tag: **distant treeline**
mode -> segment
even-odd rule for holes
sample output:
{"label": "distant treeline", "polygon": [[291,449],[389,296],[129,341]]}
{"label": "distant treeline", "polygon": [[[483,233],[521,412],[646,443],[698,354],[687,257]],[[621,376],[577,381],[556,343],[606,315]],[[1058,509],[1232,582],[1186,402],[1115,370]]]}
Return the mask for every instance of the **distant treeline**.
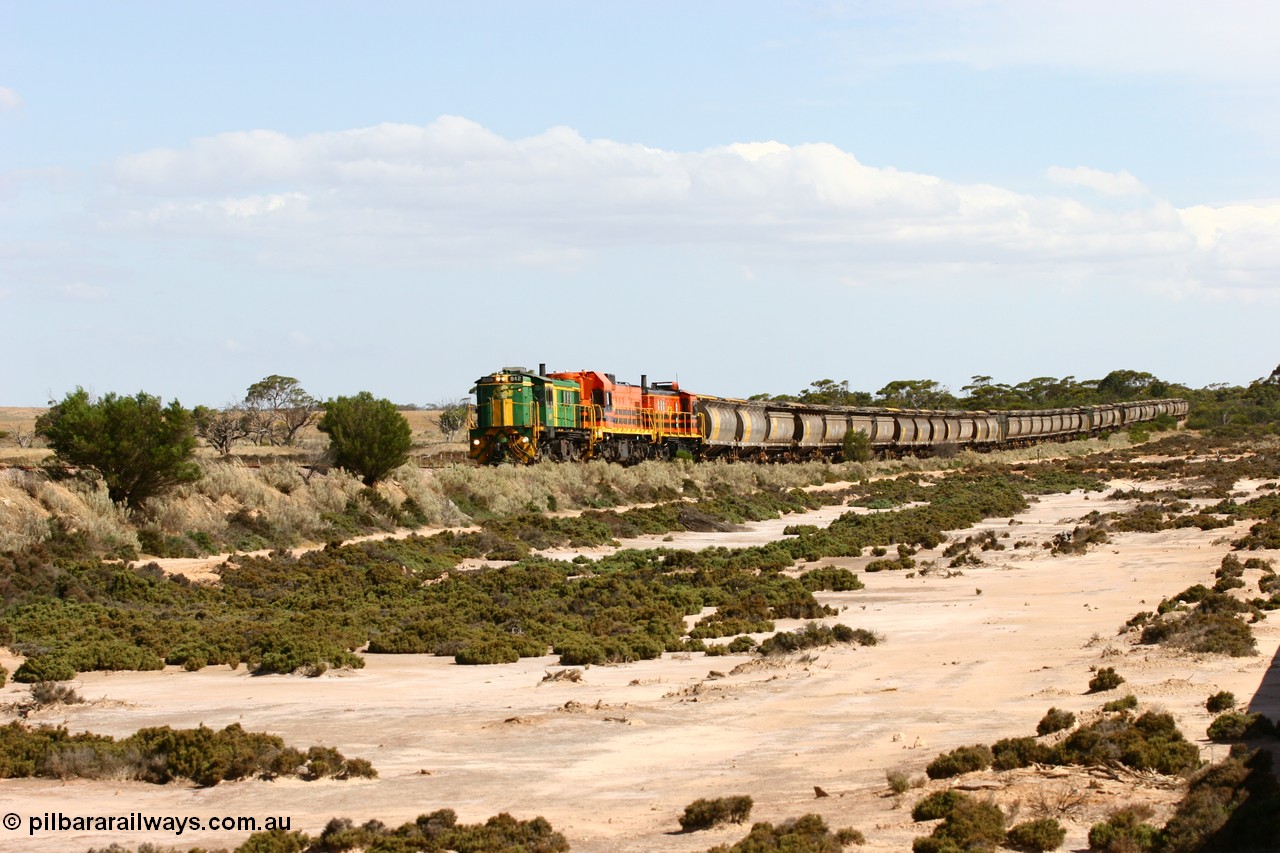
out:
{"label": "distant treeline", "polygon": [[1188,424],[1190,428],[1241,431],[1256,429],[1273,432],[1280,428],[1280,366],[1269,375],[1244,386],[1232,386],[1220,383],[1197,389],[1163,380],[1150,373],[1128,370],[1114,370],[1101,379],[1078,380],[1074,377],[1037,377],[1012,385],[994,382],[992,376],[976,376],[956,394],[935,380],[893,380],[875,393],[850,389],[849,382],[821,378],[796,394],[755,394],[751,399],[786,401],[831,405],[940,409],[999,410],[1066,408],[1137,400],[1177,397],[1189,400],[1191,408]]}

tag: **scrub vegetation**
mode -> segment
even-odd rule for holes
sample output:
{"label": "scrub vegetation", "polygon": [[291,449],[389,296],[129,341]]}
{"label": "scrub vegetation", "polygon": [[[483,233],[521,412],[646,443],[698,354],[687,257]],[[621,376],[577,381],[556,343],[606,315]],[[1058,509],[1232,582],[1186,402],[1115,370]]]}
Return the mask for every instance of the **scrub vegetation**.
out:
{"label": "scrub vegetation", "polygon": [[63,726],[29,728],[16,721],[0,728],[0,778],[40,777],[136,780],[160,784],[184,779],[204,788],[237,779],[291,777],[309,780],[327,778],[344,779],[378,776],[367,760],[347,758],[333,748],[314,746],[304,751],[286,746],[281,738],[263,733],[247,732],[237,723],[218,731],[202,726],[195,729],[145,728],[123,739],[88,733],[71,734]]}

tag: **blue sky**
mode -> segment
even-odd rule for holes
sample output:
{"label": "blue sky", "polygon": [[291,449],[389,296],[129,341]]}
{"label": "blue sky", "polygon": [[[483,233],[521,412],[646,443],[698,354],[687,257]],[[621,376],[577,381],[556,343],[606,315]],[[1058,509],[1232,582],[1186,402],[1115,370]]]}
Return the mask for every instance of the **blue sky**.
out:
{"label": "blue sky", "polygon": [[365,390],[401,402],[427,403],[464,395],[476,377],[506,364],[606,370],[635,382],[641,373],[718,395],[793,392],[822,377],[874,391],[892,379],[932,378],[957,390],[975,374],[1013,383],[1036,376],[1095,378],[1122,367],[1189,384],[1246,383],[1275,367],[1280,288],[1280,7],[1259,2],[702,2],[344,3],[0,2],[0,405],[40,405],[78,386],[215,405],[241,398],[249,384],[272,373],[294,376],[321,398]]}

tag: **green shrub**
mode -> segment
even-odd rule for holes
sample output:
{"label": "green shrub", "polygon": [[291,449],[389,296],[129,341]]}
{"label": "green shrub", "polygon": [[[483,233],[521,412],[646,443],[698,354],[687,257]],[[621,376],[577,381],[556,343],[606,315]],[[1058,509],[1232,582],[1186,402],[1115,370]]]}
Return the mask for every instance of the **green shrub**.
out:
{"label": "green shrub", "polygon": [[82,388],[76,388],[36,420],[35,431],[47,439],[59,462],[65,465],[91,469],[103,476],[111,501],[137,507],[180,484],[193,482],[201,478],[201,470],[193,460],[196,444],[192,415],[176,400],[164,407],[160,398],[141,392],[130,398],[111,393],[95,399]]}
{"label": "green shrub", "polygon": [[912,809],[912,819],[917,822],[935,820],[946,818],[957,803],[968,796],[962,792],[952,789],[948,789],[931,793],[920,800]]}
{"label": "green shrub", "polygon": [[1209,696],[1205,703],[1206,709],[1211,713],[1217,714],[1234,708],[1236,704],[1236,699],[1233,693],[1226,691],[1220,691]]}
{"label": "green shrub", "polygon": [[810,591],[820,590],[835,591],[856,591],[865,587],[856,574],[847,569],[827,566],[805,572],[800,578],[801,583]]}
{"label": "green shrub", "polygon": [[18,668],[14,674],[13,681],[21,683],[30,683],[71,680],[77,676],[77,670],[65,658],[55,655],[40,655],[27,658]]}
{"label": "green shrub", "polygon": [[842,624],[829,626],[811,622],[793,632],[780,632],[766,639],[758,645],[758,651],[765,656],[784,654],[811,648],[839,643],[848,643],[866,646],[876,645],[880,638],[873,633],[864,629],[854,629]]}
{"label": "green shrub", "polygon": [[113,778],[135,779],[160,784],[184,778],[204,788],[228,781],[259,776],[298,775],[307,780],[328,777],[343,779],[359,776],[377,777],[370,763],[362,759],[347,759],[335,749],[313,746],[306,754],[285,745],[281,738],[263,733],[246,732],[237,723],[218,731],[201,726],[195,729],[145,728],[122,740],[86,733],[71,735],[63,727],[28,730],[16,722],[0,728],[0,777]]}
{"label": "green shrub", "polygon": [[1005,841],[1005,815],[998,806],[990,802],[981,802],[972,797],[965,796],[956,802],[941,824],[937,826],[929,837],[914,839],[913,844],[913,853],[950,853],[954,851],[991,851]]}
{"label": "green shrub", "polygon": [[1111,667],[1106,667],[1098,670],[1088,685],[1090,693],[1102,692],[1113,689],[1124,683],[1125,679],[1116,673],[1115,669]]}
{"label": "green shrub", "polygon": [[886,780],[891,791],[896,794],[902,794],[910,789],[910,777],[905,771],[894,769],[886,770]]}
{"label": "green shrub", "polygon": [[1072,712],[1051,707],[1037,725],[1037,734],[1043,736],[1070,728],[1075,725],[1076,718]]}
{"label": "green shrub", "polygon": [[1153,812],[1149,806],[1138,805],[1121,808],[1113,812],[1106,821],[1093,825],[1090,830],[1088,838],[1091,849],[1111,853],[1140,853],[1159,849],[1160,839],[1160,832],[1156,827],[1144,822]]}
{"label": "green shrub", "polygon": [[1216,742],[1230,742],[1275,735],[1276,728],[1273,722],[1261,713],[1243,713],[1229,710],[1215,718],[1207,729],[1207,737]]}
{"label": "green shrub", "polygon": [[407,461],[412,442],[412,431],[407,421],[389,400],[375,398],[366,390],[352,397],[339,397],[325,402],[323,415],[317,424],[317,429],[329,437],[331,454],[336,465],[360,476],[366,486],[373,486]]}
{"label": "green shrub", "polygon": [[519,652],[515,645],[496,640],[485,640],[467,643],[454,655],[455,663],[462,665],[485,665],[513,663],[519,660],[520,656]]}
{"label": "green shrub", "polygon": [[814,814],[809,814],[798,818],[789,819],[777,825],[766,822],[755,823],[748,835],[732,846],[722,844],[710,849],[707,853],[840,853],[846,846],[865,844],[865,838],[857,829],[847,828],[831,831],[821,816]]}
{"label": "green shrub", "polygon": [[1261,750],[1246,754],[1234,754],[1223,761],[1205,768],[1193,777],[1186,794],[1164,828],[1162,849],[1168,853],[1198,853],[1202,851],[1250,851],[1275,850],[1280,833],[1280,785],[1272,772],[1272,753]]}
{"label": "green shrub", "polygon": [[1035,764],[1050,764],[1059,763],[1059,758],[1054,749],[1029,736],[1020,738],[1002,739],[992,745],[993,760],[992,765],[994,769],[1002,771],[1025,767]]}
{"label": "green shrub", "polygon": [[707,829],[726,823],[742,823],[749,817],[754,803],[750,796],[741,795],[714,799],[700,798],[687,805],[679,820],[682,831],[689,832]]}
{"label": "green shrub", "polygon": [[955,749],[936,758],[926,767],[926,774],[932,779],[941,779],[989,768],[993,760],[992,750],[984,745],[974,745]]}
{"label": "green shrub", "polygon": [[1121,712],[1136,709],[1138,705],[1138,701],[1135,695],[1129,694],[1121,698],[1104,703],[1103,710],[1107,712]]}
{"label": "green shrub", "polygon": [[1056,819],[1045,818],[1024,822],[1016,825],[1009,830],[1006,837],[1006,845],[1019,850],[1030,851],[1034,853],[1046,853],[1061,846],[1066,839],[1066,830]]}
{"label": "green shrub", "polygon": [[1078,728],[1054,749],[1056,764],[1103,765],[1115,761],[1138,770],[1154,770],[1169,776],[1197,769],[1200,763],[1198,747],[1186,740],[1178,729],[1171,715],[1164,713],[1146,712],[1133,721],[1127,717],[1105,717],[1091,724]]}

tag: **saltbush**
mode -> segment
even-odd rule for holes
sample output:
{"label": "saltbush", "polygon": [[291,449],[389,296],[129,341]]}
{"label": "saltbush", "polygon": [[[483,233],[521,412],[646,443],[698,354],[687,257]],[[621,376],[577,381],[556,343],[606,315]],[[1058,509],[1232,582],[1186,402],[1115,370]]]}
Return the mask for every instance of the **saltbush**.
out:
{"label": "saltbush", "polygon": [[683,813],[678,819],[683,832],[690,832],[707,829],[726,823],[742,823],[749,817],[753,806],[753,802],[751,796],[742,795],[713,799],[700,798],[687,805]]}
{"label": "saltbush", "polygon": [[1043,736],[1070,728],[1075,725],[1076,719],[1074,713],[1051,707],[1037,725],[1037,734]]}
{"label": "saltbush", "polygon": [[1103,853],[1142,853],[1159,849],[1160,839],[1160,829],[1144,821],[1152,815],[1150,807],[1143,805],[1118,808],[1106,820],[1091,827],[1088,837],[1091,850],[1097,850]]}
{"label": "saltbush", "polygon": [[991,851],[1003,843],[1006,835],[1004,827],[1006,818],[1000,808],[993,803],[980,801],[970,796],[965,796],[955,803],[942,822],[935,828],[930,836],[914,839],[912,849],[914,853],[951,853],[955,851]]}
{"label": "saltbush", "polygon": [[947,778],[989,768],[993,760],[992,750],[983,744],[958,748],[940,755],[927,765],[926,774],[932,779]]}
{"label": "saltbush", "polygon": [[948,789],[931,793],[920,800],[912,809],[912,819],[916,822],[942,819],[948,816],[955,805],[968,795],[954,789]]}
{"label": "saltbush", "polygon": [[766,822],[755,823],[748,835],[734,845],[721,844],[709,849],[707,853],[839,853],[850,845],[860,845],[866,843],[863,834],[856,829],[844,828],[834,831],[830,830],[821,816],[812,813],[798,818],[789,819],[777,825]]}
{"label": "saltbush", "polygon": [[1121,698],[1104,703],[1102,707],[1103,711],[1108,712],[1122,712],[1136,709],[1138,705],[1138,701],[1135,695],[1129,694]]}
{"label": "saltbush", "polygon": [[1020,850],[1042,853],[1056,849],[1062,845],[1066,837],[1066,829],[1054,818],[1044,818],[1017,824],[1008,831],[1005,842],[1007,846]]}
{"label": "saltbush", "polygon": [[1235,707],[1236,701],[1234,694],[1228,691],[1220,691],[1209,696],[1205,703],[1206,711],[1217,714],[1229,710]]}
{"label": "saltbush", "polygon": [[1261,713],[1243,713],[1229,710],[1215,718],[1206,730],[1208,738],[1216,742],[1230,742],[1275,735],[1276,728],[1273,722]]}
{"label": "saltbush", "polygon": [[1106,667],[1098,670],[1088,684],[1090,693],[1104,692],[1116,688],[1126,680],[1116,673],[1115,669],[1111,667]]}

